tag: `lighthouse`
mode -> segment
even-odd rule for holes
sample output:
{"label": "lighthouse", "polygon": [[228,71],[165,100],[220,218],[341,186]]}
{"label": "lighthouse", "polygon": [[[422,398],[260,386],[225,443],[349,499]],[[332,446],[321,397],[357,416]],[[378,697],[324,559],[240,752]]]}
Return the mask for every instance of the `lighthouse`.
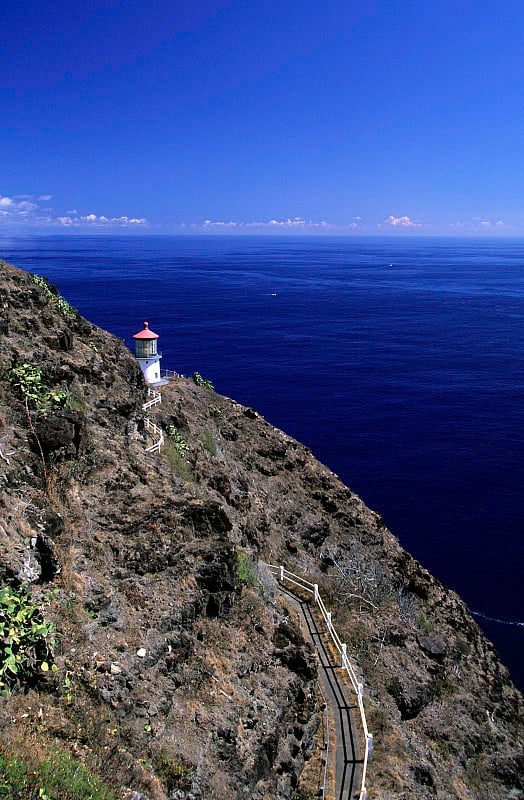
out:
{"label": "lighthouse", "polygon": [[160,371],[160,359],[163,355],[157,351],[157,345],[158,335],[149,329],[149,323],[144,321],[144,326],[142,330],[134,335],[135,345],[135,355],[144,375],[145,382],[149,384],[156,384],[161,382]]}

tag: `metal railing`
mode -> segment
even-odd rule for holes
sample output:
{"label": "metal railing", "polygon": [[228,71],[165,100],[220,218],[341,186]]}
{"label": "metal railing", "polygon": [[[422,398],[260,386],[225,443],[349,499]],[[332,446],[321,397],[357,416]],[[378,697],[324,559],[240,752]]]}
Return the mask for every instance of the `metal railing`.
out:
{"label": "metal railing", "polygon": [[276,578],[281,582],[285,581],[313,595],[314,600],[326,624],[328,633],[336,649],[341,657],[341,668],[346,672],[356,696],[365,747],[362,771],[362,776],[359,800],[366,800],[366,778],[368,762],[372,755],[373,737],[368,728],[363,703],[363,684],[359,682],[356,674],[347,656],[347,645],[342,642],[333,625],[331,612],[328,612],[319,592],[318,585],[288,571],[282,565],[278,566],[268,564],[269,569]]}
{"label": "metal railing", "polygon": [[[164,435],[162,429],[153,422],[148,417],[144,417],[144,427],[156,440],[154,443],[146,448],[146,452],[159,452],[164,443]],[[144,412],[162,402],[162,398],[161,393],[151,387],[148,387],[148,395],[151,399],[145,402],[141,407]]]}

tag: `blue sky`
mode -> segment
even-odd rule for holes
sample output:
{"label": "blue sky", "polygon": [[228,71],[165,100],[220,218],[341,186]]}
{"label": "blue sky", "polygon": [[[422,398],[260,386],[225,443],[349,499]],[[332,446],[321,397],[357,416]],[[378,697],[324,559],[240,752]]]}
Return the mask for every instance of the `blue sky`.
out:
{"label": "blue sky", "polygon": [[0,44],[0,232],[270,233],[524,235],[524,57],[522,46],[524,8],[513,0],[426,0],[330,0],[256,0],[202,0],[196,3],[162,0],[21,0],[3,5]]}

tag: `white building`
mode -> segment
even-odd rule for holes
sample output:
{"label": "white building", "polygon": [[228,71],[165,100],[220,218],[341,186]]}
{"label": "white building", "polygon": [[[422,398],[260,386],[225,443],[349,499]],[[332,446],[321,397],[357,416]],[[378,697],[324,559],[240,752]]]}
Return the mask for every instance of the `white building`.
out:
{"label": "white building", "polygon": [[135,343],[135,355],[144,375],[145,382],[149,384],[161,383],[160,370],[160,361],[162,354],[157,352],[157,341],[159,336],[149,329],[149,323],[144,321],[144,326],[142,330],[133,336]]}

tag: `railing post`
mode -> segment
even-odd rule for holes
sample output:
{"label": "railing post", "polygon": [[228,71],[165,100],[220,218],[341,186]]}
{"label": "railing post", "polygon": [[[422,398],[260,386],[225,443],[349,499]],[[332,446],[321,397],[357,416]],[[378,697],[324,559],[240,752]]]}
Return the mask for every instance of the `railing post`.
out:
{"label": "railing post", "polygon": [[362,683],[358,683],[358,700],[360,704],[362,702],[363,692],[363,685]]}
{"label": "railing post", "polygon": [[319,595],[318,584],[315,583],[314,586],[314,599],[317,604],[319,600]]}
{"label": "railing post", "polygon": [[363,788],[361,791],[359,798],[359,800],[366,800],[366,788]]}
{"label": "railing post", "polygon": [[341,646],[341,665],[343,669],[346,668],[347,662],[347,646],[344,642]]}
{"label": "railing post", "polygon": [[327,618],[326,623],[327,621],[327,626],[329,634],[331,634],[332,622],[332,616],[331,612],[327,612]]}
{"label": "railing post", "polygon": [[373,746],[373,736],[370,732],[367,735],[367,740],[366,744],[367,748],[368,759],[371,760],[372,756]]}
{"label": "railing post", "polygon": [[280,569],[280,581],[283,582],[284,578],[284,567],[282,564],[279,569]]}

